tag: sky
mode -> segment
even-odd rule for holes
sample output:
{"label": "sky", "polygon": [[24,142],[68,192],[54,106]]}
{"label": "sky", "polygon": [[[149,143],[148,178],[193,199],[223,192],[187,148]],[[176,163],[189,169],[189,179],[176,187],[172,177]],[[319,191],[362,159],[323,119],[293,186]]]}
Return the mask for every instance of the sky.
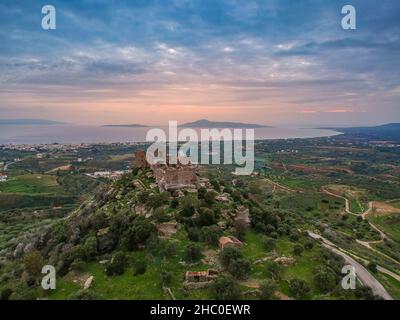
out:
{"label": "sky", "polygon": [[[80,124],[113,124],[136,123],[155,125],[166,125],[169,119],[184,122],[202,119],[245,122],[272,125],[327,126],[373,125],[400,121],[400,2],[396,0],[330,0],[297,1],[289,0],[157,0],[106,1],[102,0],[28,1],[0,0],[0,118],[34,118],[56,120]],[[344,30],[341,26],[341,9],[347,3],[356,8],[357,30]],[[47,4],[56,6],[57,30],[42,30],[42,6]]]}

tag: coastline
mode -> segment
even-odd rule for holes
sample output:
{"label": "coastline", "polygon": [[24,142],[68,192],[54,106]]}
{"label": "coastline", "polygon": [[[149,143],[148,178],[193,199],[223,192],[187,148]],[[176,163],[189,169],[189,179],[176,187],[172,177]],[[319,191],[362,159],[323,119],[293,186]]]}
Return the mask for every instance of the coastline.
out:
{"label": "coastline", "polygon": [[[0,144],[26,145],[31,144],[51,144],[55,143],[64,144],[75,144],[86,143],[90,144],[103,143],[141,143],[146,142],[146,133],[154,127],[116,127],[72,125],[68,124],[64,125],[59,125],[43,126],[39,125],[23,126],[0,126]],[[274,127],[270,128],[258,128],[254,129],[254,141],[267,140],[292,139],[304,139],[330,137],[342,134],[343,133],[329,129],[289,127]],[[158,127],[164,130],[168,135],[168,127]],[[200,133],[200,128],[195,130]],[[237,128],[242,130],[245,128]],[[227,128],[232,130],[234,128]]]}

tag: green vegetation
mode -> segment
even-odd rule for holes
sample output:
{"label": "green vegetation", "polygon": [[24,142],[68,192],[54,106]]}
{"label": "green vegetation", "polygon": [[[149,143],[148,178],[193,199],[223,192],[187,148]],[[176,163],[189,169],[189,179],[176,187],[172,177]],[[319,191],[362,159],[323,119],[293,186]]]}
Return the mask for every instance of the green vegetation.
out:
{"label": "green vegetation", "polygon": [[369,218],[370,221],[377,225],[381,229],[391,238],[397,241],[398,242],[400,242],[400,213],[395,213],[397,214],[379,215],[375,215]]}
{"label": "green vegetation", "polygon": [[[258,173],[251,176],[232,176],[232,166],[212,166],[199,168],[197,174],[208,183],[196,190],[182,190],[182,194],[175,192],[159,192],[150,169],[134,170],[113,181],[89,178],[85,173],[110,169],[124,169],[132,162],[134,146],[120,145],[94,145],[74,151],[57,151],[37,160],[30,152],[15,155],[7,150],[4,157],[22,157],[8,169],[9,180],[0,184],[0,250],[4,255],[0,270],[0,288],[2,297],[9,299],[33,299],[40,298],[82,300],[99,299],[182,299],[376,299],[368,288],[361,287],[352,292],[341,289],[343,260],[307,235],[307,229],[322,235],[342,250],[355,255],[385,287],[393,297],[400,298],[400,282],[381,272],[380,266],[399,275],[400,247],[399,214],[369,215],[365,221],[361,216],[370,201],[400,198],[400,176],[399,149],[383,150],[352,142],[348,146],[328,139],[302,139],[293,141],[257,141],[256,146],[256,166]],[[57,269],[57,290],[44,291],[39,287],[40,265],[45,263],[52,263]],[[212,280],[198,288],[185,278],[186,271],[209,271]],[[220,236],[235,237],[244,243],[226,245],[222,251]],[[367,222],[375,224],[393,240],[380,242],[381,236]],[[91,288],[84,290],[83,285],[91,275],[94,279]],[[337,196],[348,198],[351,213],[346,212],[344,199]],[[356,241],[371,241],[370,248]],[[395,178],[384,179],[388,173]],[[398,200],[392,206],[400,207]]]}

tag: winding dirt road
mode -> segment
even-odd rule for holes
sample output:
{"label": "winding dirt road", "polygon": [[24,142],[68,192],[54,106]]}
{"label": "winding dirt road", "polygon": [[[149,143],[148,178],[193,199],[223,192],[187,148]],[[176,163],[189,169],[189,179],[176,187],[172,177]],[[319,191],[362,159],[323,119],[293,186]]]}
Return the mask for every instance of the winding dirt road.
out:
{"label": "winding dirt road", "polygon": [[[378,232],[380,236],[380,240],[372,241],[364,241],[357,239],[356,240],[357,243],[382,256],[388,259],[397,264],[400,264],[400,262],[393,258],[378,250],[371,246],[373,244],[379,244],[384,242],[384,240],[393,241],[393,240],[389,238],[386,234],[375,225],[369,221],[368,222],[371,228]],[[350,211],[350,207],[348,199],[342,196],[329,191],[323,187],[321,189],[325,194],[345,200],[345,209],[346,213],[351,214],[355,216],[361,216],[363,220],[367,220],[367,216],[372,212],[373,208],[373,201],[368,202],[368,208],[363,213],[359,214],[354,213]],[[390,274],[385,272],[383,273]]]}

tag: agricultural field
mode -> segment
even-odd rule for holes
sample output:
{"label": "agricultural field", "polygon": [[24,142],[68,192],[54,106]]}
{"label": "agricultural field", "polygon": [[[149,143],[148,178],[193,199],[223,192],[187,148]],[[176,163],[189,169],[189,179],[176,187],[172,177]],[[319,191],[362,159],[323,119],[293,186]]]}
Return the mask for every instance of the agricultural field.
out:
{"label": "agricultural field", "polygon": [[9,193],[28,193],[33,194],[46,193],[51,194],[63,193],[63,188],[59,184],[57,180],[57,176],[53,175],[33,174],[26,174],[24,175],[12,176],[8,181],[0,184],[0,192]]}

